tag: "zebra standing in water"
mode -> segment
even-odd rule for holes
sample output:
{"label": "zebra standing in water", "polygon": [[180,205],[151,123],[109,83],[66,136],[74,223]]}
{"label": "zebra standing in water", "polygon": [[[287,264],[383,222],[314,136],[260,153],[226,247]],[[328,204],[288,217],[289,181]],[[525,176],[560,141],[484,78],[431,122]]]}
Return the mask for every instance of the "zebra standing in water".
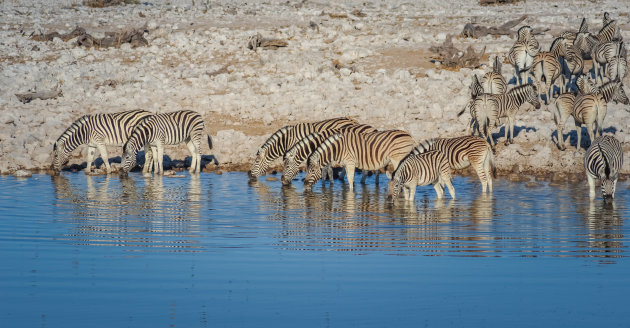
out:
{"label": "zebra standing in water", "polygon": [[56,175],[59,173],[63,165],[67,162],[70,155],[76,148],[84,144],[88,144],[87,163],[86,172],[90,172],[93,159],[97,148],[106,167],[108,174],[112,172],[109,162],[106,146],[122,146],[128,139],[133,129],[139,121],[153,114],[143,110],[133,110],[110,114],[101,114],[85,115],[78,119],[68,128],[63,133],[56,141],[53,147],[52,162],[52,169]]}
{"label": "zebra standing in water", "polygon": [[560,57],[566,57],[566,40],[561,37],[554,39],[549,52],[538,52],[534,58],[532,64],[532,69],[538,90],[545,93],[546,97],[546,104],[549,104],[553,95],[553,86],[556,80],[561,76],[562,68],[563,67],[560,61]]}
{"label": "zebra standing in water", "polygon": [[[299,167],[312,153],[324,141],[332,135],[342,132],[368,133],[378,131],[369,125],[359,124],[339,129],[332,129],[310,134],[301,140],[287,151],[284,156],[283,172],[281,180],[284,185],[288,185],[299,172]],[[363,176],[361,182],[364,183],[367,176],[367,170],[363,170]]]}
{"label": "zebra standing in water", "polygon": [[600,179],[601,190],[603,199],[610,199],[614,198],[615,188],[619,173],[623,163],[623,156],[621,143],[614,137],[606,135],[595,139],[586,152],[584,159],[584,165],[589,186],[589,195],[591,199],[595,197],[595,180]]}
{"label": "zebra standing in water", "polygon": [[340,117],[312,123],[300,123],[293,126],[286,126],[281,128],[269,137],[257,151],[256,158],[248,174],[250,179],[255,179],[265,174],[271,162],[278,158],[284,156],[285,152],[311,133],[315,132],[319,132],[331,129],[338,129],[359,124],[355,119],[344,117]]}
{"label": "zebra standing in water", "polygon": [[[342,132],[334,135],[325,140],[307,159],[307,173],[304,186],[310,189],[316,181],[321,178],[321,168],[330,163],[338,163],[344,166],[350,189],[353,190],[354,175],[355,167],[364,170],[377,170],[391,164],[394,171],[405,156],[409,154],[415,145],[415,141],[409,133],[399,130],[388,130],[370,133]],[[391,176],[388,170],[388,178]]]}
{"label": "zebra standing in water", "polygon": [[444,187],[447,187],[452,199],[455,199],[455,191],[452,183],[451,168],[445,154],[439,151],[430,151],[416,154],[412,153],[405,157],[398,167],[394,172],[392,179],[389,183],[389,192],[392,202],[398,198],[400,192],[404,187],[404,198],[409,201],[413,201],[415,196],[416,187],[432,184],[436,192],[438,200],[444,198]]}
{"label": "zebra standing in water", "polygon": [[[521,106],[527,102],[531,104],[538,110],[541,106],[539,101],[536,87],[530,84],[526,84],[512,89],[505,94],[499,95],[494,95],[484,94],[476,98],[471,104],[471,115],[474,115],[473,119],[479,124],[479,129],[484,139],[489,139],[490,144],[494,150],[494,141],[490,132],[490,127],[495,126],[500,118],[508,117],[505,128],[506,143],[513,143],[515,117],[516,113]],[[457,114],[459,115],[463,114],[463,111]]]}
{"label": "zebra standing in water", "polygon": [[482,193],[493,190],[494,158],[490,145],[482,138],[471,136],[462,136],[451,138],[435,138],[421,141],[417,147],[412,150],[412,153],[418,154],[423,152],[437,150],[441,152],[446,156],[449,166],[454,170],[462,170],[472,165],[477,174],[482,186]]}
{"label": "zebra standing in water", "polygon": [[534,37],[532,33],[533,29],[529,26],[523,26],[518,31],[518,36],[517,40],[510,50],[509,49],[508,58],[509,62],[514,66],[517,83],[520,85],[528,83],[527,73],[530,69],[532,65],[534,57],[538,52],[540,47],[538,42]]}
{"label": "zebra standing in water", "polygon": [[[139,150],[144,146],[147,153],[150,146],[152,156],[152,160],[148,160],[143,169],[143,173],[150,173],[154,167],[157,174],[163,174],[163,145],[176,145],[180,143],[185,142],[191,154],[191,165],[189,169],[189,173],[199,173],[201,168],[201,146],[202,136],[205,131],[205,125],[203,119],[199,113],[187,110],[158,114],[148,117],[140,122],[134,129],[131,135],[124,146],[123,161],[122,168],[124,173],[128,172],[136,165],[136,157]],[[209,148],[212,149],[212,141],[209,135],[206,133],[207,140]]]}

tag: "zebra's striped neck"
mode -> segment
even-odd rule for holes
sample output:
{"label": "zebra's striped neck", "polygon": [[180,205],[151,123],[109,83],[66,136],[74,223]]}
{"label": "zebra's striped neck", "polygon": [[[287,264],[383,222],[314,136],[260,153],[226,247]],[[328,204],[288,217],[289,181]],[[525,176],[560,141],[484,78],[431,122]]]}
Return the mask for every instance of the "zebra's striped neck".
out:
{"label": "zebra's striped neck", "polygon": [[534,95],[535,97],[535,93],[532,85],[526,84],[528,85],[524,85],[516,87],[511,90],[507,93],[507,96],[519,106],[526,102],[529,99]]}
{"label": "zebra's striped neck", "polygon": [[88,143],[90,138],[88,122],[91,117],[90,115],[85,115],[73,123],[69,128],[65,130],[63,134],[59,137],[55,143],[54,150],[67,152],[67,153],[71,152],[79,146]]}
{"label": "zebra's striped neck", "polygon": [[339,161],[342,148],[342,134],[336,134],[323,141],[321,145],[315,151],[318,162],[317,164],[322,167],[334,161]]}
{"label": "zebra's striped neck", "polygon": [[155,135],[155,130],[151,123],[153,121],[152,117],[149,117],[136,126],[124,147],[124,151],[130,151],[136,153],[140,151],[147,143],[152,142]]}
{"label": "zebra's striped neck", "polygon": [[277,131],[265,141],[265,143],[260,147],[259,151],[265,151],[265,154],[268,160],[273,160],[283,155],[287,149],[286,145],[289,131],[293,130],[293,127],[289,126],[285,126]]}

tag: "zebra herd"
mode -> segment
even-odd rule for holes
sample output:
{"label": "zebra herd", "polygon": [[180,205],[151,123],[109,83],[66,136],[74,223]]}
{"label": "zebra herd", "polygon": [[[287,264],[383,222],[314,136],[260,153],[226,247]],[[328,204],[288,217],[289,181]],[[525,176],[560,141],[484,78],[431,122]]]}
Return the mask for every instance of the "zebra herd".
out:
{"label": "zebra herd", "polygon": [[185,142],[191,153],[192,159],[189,171],[193,173],[199,173],[201,168],[201,141],[205,132],[209,148],[212,149],[212,140],[205,130],[205,125],[201,115],[193,111],[186,110],[160,114],[154,114],[141,110],[133,110],[111,114],[103,114],[85,115],[71,124],[56,141],[53,147],[52,162],[51,168],[55,174],[59,173],[63,166],[68,160],[71,153],[78,147],[84,144],[88,144],[87,165],[86,172],[90,172],[96,149],[98,149],[105,164],[108,174],[112,171],[108,158],[106,146],[123,146],[122,165],[122,173],[126,175],[135,165],[138,152],[144,147],[145,151],[145,164],[143,168],[143,173],[149,173],[154,169],[157,174],[163,173],[163,145],[174,145]]}
{"label": "zebra herd", "polygon": [[[613,136],[603,136],[603,123],[609,101],[630,104],[621,82],[627,72],[626,50],[616,21],[605,12],[603,26],[597,34],[591,34],[584,18],[577,32],[567,31],[553,41],[548,52],[542,51],[531,27],[523,26],[518,31],[517,39],[506,58],[514,66],[516,85],[511,88],[501,72],[501,61],[498,55],[494,60],[494,68],[480,79],[473,74],[470,100],[458,116],[470,110],[469,135],[450,138],[435,138],[417,142],[406,130],[380,130],[347,117],[343,117],[282,127],[270,136],[257,151],[255,160],[248,174],[251,180],[264,175],[273,161],[282,157],[284,169],[281,181],[285,185],[290,184],[302,165],[306,166],[305,188],[310,190],[316,181],[328,177],[332,184],[332,165],[344,166],[350,191],[353,187],[355,169],[362,169],[364,183],[367,171],[385,170],[389,179],[388,187],[391,199],[395,201],[402,190],[405,199],[413,201],[416,186],[433,184],[438,198],[443,198],[445,186],[454,199],[451,171],[473,166],[481,183],[483,193],[492,192],[493,185],[495,144],[491,132],[505,118],[505,144],[514,142],[515,116],[526,102],[537,109],[541,107],[540,93],[545,95],[545,102],[553,114],[558,133],[558,148],[565,150],[563,128],[567,119],[572,116],[578,129],[577,149],[581,144],[581,125],[586,126],[591,143],[583,159],[591,197],[595,196],[595,179],[600,179],[602,196],[612,199],[622,162],[622,146]],[[112,171],[108,158],[106,146],[123,146],[121,173],[125,174],[135,167],[137,154],[144,147],[145,153],[144,173],[163,173],[163,145],[174,145],[185,142],[191,154],[190,172],[197,174],[201,171],[201,145],[204,133],[211,150],[212,141],[200,114],[187,110],[158,114],[140,110],[109,114],[85,115],[77,120],[58,138],[53,147],[52,169],[57,175],[73,150],[84,144],[88,145],[86,172],[90,172],[96,149],[100,152],[108,174]],[[584,62],[592,59],[594,81],[584,72]],[[559,81],[560,92],[551,106],[551,100],[555,95],[553,86]],[[531,74],[535,83],[528,83]]]}
{"label": "zebra herd", "polygon": [[257,151],[256,158],[248,174],[251,180],[266,174],[271,161],[283,157],[283,166],[282,183],[288,186],[297,174],[301,165],[306,164],[305,189],[311,189],[315,182],[327,174],[332,183],[331,165],[343,165],[349,185],[349,190],[353,190],[355,168],[362,169],[365,178],[366,171],[385,169],[390,182],[389,195],[395,200],[401,189],[405,189],[404,198],[413,201],[416,186],[433,185],[439,198],[443,197],[446,186],[452,198],[456,198],[452,183],[451,170],[460,170],[472,165],[481,181],[483,192],[492,191],[492,181],[494,173],[494,159],[492,150],[486,141],[476,136],[464,136],[453,138],[436,138],[418,142],[407,132],[400,130],[391,130],[379,131],[368,125],[362,124],[351,118],[341,117],[322,121],[305,123],[282,127],[269,137]]}

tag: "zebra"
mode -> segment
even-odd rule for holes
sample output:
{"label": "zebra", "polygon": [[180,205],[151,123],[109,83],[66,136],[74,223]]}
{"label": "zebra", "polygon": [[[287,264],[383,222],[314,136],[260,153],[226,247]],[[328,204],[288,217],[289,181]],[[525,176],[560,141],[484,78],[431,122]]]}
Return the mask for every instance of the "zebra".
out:
{"label": "zebra", "polygon": [[602,21],[603,25],[604,26],[608,25],[612,20],[610,17],[610,14],[608,12],[604,12]]}
{"label": "zebra", "polygon": [[506,92],[507,88],[507,83],[505,79],[501,73],[501,68],[502,66],[498,56],[496,56],[494,62],[493,71],[487,73],[482,77],[481,84],[484,93],[497,94],[502,94]]}
{"label": "zebra", "polygon": [[442,199],[444,196],[444,187],[447,187],[452,199],[455,199],[455,191],[452,183],[451,168],[445,154],[436,150],[416,154],[412,153],[404,158],[398,167],[394,172],[392,179],[389,183],[389,194],[392,202],[398,198],[400,191],[404,188],[404,196],[405,200],[412,201],[414,200],[416,188],[418,185],[422,186],[432,184],[437,194],[437,199]]}
{"label": "zebra", "polygon": [[477,97],[478,96],[484,93],[484,89],[481,83],[480,83],[476,74],[473,74],[472,81],[471,85],[469,87],[471,94],[471,99],[462,110],[457,115],[458,117],[462,115],[467,109],[471,109],[471,118],[468,125],[467,132],[469,134],[474,135],[475,131],[479,132],[479,127],[478,123],[474,119],[475,115],[473,115],[472,110],[472,104]]}
{"label": "zebra", "polygon": [[580,26],[577,32],[570,31],[566,31],[561,33],[560,36],[566,39],[569,44],[573,45],[576,39],[578,33],[588,33],[588,26],[586,18],[583,18],[581,22]]}
{"label": "zebra", "polygon": [[619,41],[609,41],[597,44],[592,50],[592,54],[591,54],[593,65],[593,74],[597,80],[597,77],[603,84],[603,77],[607,75],[607,64],[612,61],[613,58],[619,56],[619,54],[624,47],[623,42]]}
{"label": "zebra", "polygon": [[[580,94],[591,94],[596,92],[600,93],[605,103],[614,102],[620,102],[626,105],[630,104],[630,102],[623,89],[623,84],[619,81],[611,81],[599,87],[597,87],[590,81],[583,77],[578,78],[579,87],[581,92]],[[565,150],[564,142],[563,127],[568,117],[572,115],[574,111],[574,107],[576,96],[571,93],[564,93],[557,98],[552,109],[554,116],[554,121],[557,126],[558,141],[560,150]],[[578,142],[577,148],[579,148],[579,144]]]}
{"label": "zebra", "polygon": [[538,42],[533,36],[531,27],[527,26],[523,26],[518,31],[518,39],[508,52],[508,61],[514,66],[517,83],[520,85],[528,83],[527,73],[532,65],[534,57],[538,52],[540,47]]}
{"label": "zebra", "polygon": [[555,39],[550,47],[550,52],[538,52],[534,58],[532,64],[532,71],[539,90],[545,92],[546,98],[546,104],[550,103],[553,92],[553,86],[558,77],[560,77],[562,70],[562,66],[559,60],[560,57],[566,57],[566,39],[560,37]]}
{"label": "zebra", "polygon": [[[568,86],[573,82],[573,75],[577,79],[578,76],[581,75],[584,69],[584,60],[582,57],[581,53],[578,48],[572,45],[567,47],[566,54],[564,61],[566,65],[566,77],[568,80]],[[566,92],[567,88],[567,83],[562,83],[563,87],[561,92]],[[561,66],[564,70],[565,65]]]}
{"label": "zebra", "polygon": [[248,174],[249,178],[253,180],[265,174],[271,162],[278,158],[284,156],[285,152],[296,144],[306,136],[314,132],[319,132],[331,129],[337,129],[359,124],[356,120],[346,117],[340,117],[311,123],[300,123],[293,126],[286,126],[279,129],[269,137],[257,151],[255,160]]}
{"label": "zebra", "polygon": [[514,131],[513,132],[516,112],[526,101],[538,109],[542,106],[539,101],[536,87],[531,84],[526,84],[512,89],[505,94],[499,95],[494,95],[484,94],[476,98],[471,106],[471,115],[475,115],[474,119],[479,125],[479,129],[484,139],[488,139],[491,146],[494,150],[494,141],[489,131],[490,126],[495,126],[500,118],[507,117],[505,131],[506,143],[513,143]]}
{"label": "zebra", "polygon": [[627,74],[628,68],[628,64],[626,55],[626,51],[625,47],[621,46],[619,52],[618,50],[618,55],[610,59],[607,65],[606,73],[607,77],[611,80],[623,80]]}
{"label": "zebra", "polygon": [[609,20],[608,21],[597,34],[596,37],[600,42],[607,42],[617,40],[622,40],[619,28],[618,29],[618,24],[616,20]]}
{"label": "zebra", "polygon": [[71,124],[56,141],[53,147],[51,167],[55,175],[59,173],[63,165],[67,162],[70,155],[76,148],[84,144],[88,144],[87,163],[86,172],[90,173],[93,159],[97,148],[106,167],[108,174],[112,172],[107,152],[106,146],[122,146],[127,140],[136,124],[143,119],[153,114],[143,110],[132,110],[109,114],[100,114],[84,115]]}
{"label": "zebra", "polygon": [[584,159],[584,165],[589,187],[589,195],[591,199],[595,198],[595,180],[600,178],[600,183],[602,196],[605,200],[609,199],[613,199],[620,170],[623,163],[623,155],[621,143],[614,136],[605,135],[594,140],[586,152]]}
{"label": "zebra", "polygon": [[[290,184],[293,179],[299,172],[299,167],[318,146],[325,140],[334,134],[344,131],[345,132],[368,133],[378,131],[369,125],[359,124],[339,129],[331,129],[318,132],[314,132],[301,140],[287,151],[284,155],[283,173],[280,181],[285,185]],[[367,170],[363,171],[362,183],[365,183],[365,179],[367,176]]]}
{"label": "zebra", "polygon": [[[201,147],[202,135],[205,131],[205,125],[202,117],[198,112],[187,110],[152,115],[141,121],[134,129],[124,146],[123,160],[122,169],[124,173],[128,173],[136,164],[136,156],[139,150],[144,146],[147,153],[150,146],[152,155],[150,161],[148,158],[143,169],[143,173],[150,173],[154,167],[157,174],[163,174],[163,145],[176,145],[180,143],[185,142],[191,154],[191,165],[189,169],[189,173],[199,173],[201,168]],[[209,148],[212,149],[212,141],[210,135],[206,133],[207,140]]]}
{"label": "zebra", "polygon": [[573,107],[572,116],[574,117],[577,135],[577,140],[576,149],[581,148],[581,126],[585,124],[591,141],[597,136],[601,135],[603,128],[602,124],[607,110],[607,105],[602,93],[598,89],[595,92],[587,94],[578,94],[575,99]]}
{"label": "zebra", "polygon": [[[309,189],[321,176],[320,168],[333,161],[345,167],[350,190],[353,191],[354,172],[356,167],[365,170],[376,170],[391,165],[394,171],[400,162],[413,148],[416,144],[414,139],[409,133],[399,130],[388,130],[369,133],[343,132],[335,134],[323,141],[307,159],[307,171],[304,186]],[[388,170],[387,177],[391,177]]]}
{"label": "zebra", "polygon": [[583,59],[587,60],[592,59],[591,57],[592,51],[595,46],[600,43],[600,40],[595,36],[587,32],[579,32],[576,36],[575,40],[573,44],[580,52]]}
{"label": "zebra", "polygon": [[493,188],[493,176],[495,171],[494,158],[491,147],[483,138],[471,136],[461,136],[452,138],[435,138],[422,141],[412,151],[412,153],[421,153],[427,151],[437,150],[442,152],[446,157],[450,167],[454,170],[462,170],[472,165],[477,174],[482,186],[482,192],[485,193],[488,191],[492,192]]}

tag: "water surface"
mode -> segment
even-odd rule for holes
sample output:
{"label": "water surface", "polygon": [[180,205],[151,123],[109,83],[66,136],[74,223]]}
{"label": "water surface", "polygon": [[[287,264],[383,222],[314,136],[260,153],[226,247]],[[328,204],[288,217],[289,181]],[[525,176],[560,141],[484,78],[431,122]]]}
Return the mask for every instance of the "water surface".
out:
{"label": "water surface", "polygon": [[418,187],[415,204],[387,204],[386,183],[376,184],[372,176],[365,187],[357,182],[353,194],[338,180],[333,186],[317,184],[312,192],[304,193],[299,179],[290,187],[282,187],[279,181],[262,180],[250,184],[245,173],[207,174],[177,178],[145,178],[136,173],[125,178],[66,173],[58,177],[39,175],[26,179],[0,177],[0,321],[1,327],[272,327],[437,327],[628,326],[627,298],[630,292],[630,267],[628,263],[628,188],[625,182],[619,183],[614,204],[588,200],[586,183],[561,185],[512,183],[505,180],[496,181],[494,194],[483,195],[477,179],[455,177],[456,200],[437,201],[432,187]]}

